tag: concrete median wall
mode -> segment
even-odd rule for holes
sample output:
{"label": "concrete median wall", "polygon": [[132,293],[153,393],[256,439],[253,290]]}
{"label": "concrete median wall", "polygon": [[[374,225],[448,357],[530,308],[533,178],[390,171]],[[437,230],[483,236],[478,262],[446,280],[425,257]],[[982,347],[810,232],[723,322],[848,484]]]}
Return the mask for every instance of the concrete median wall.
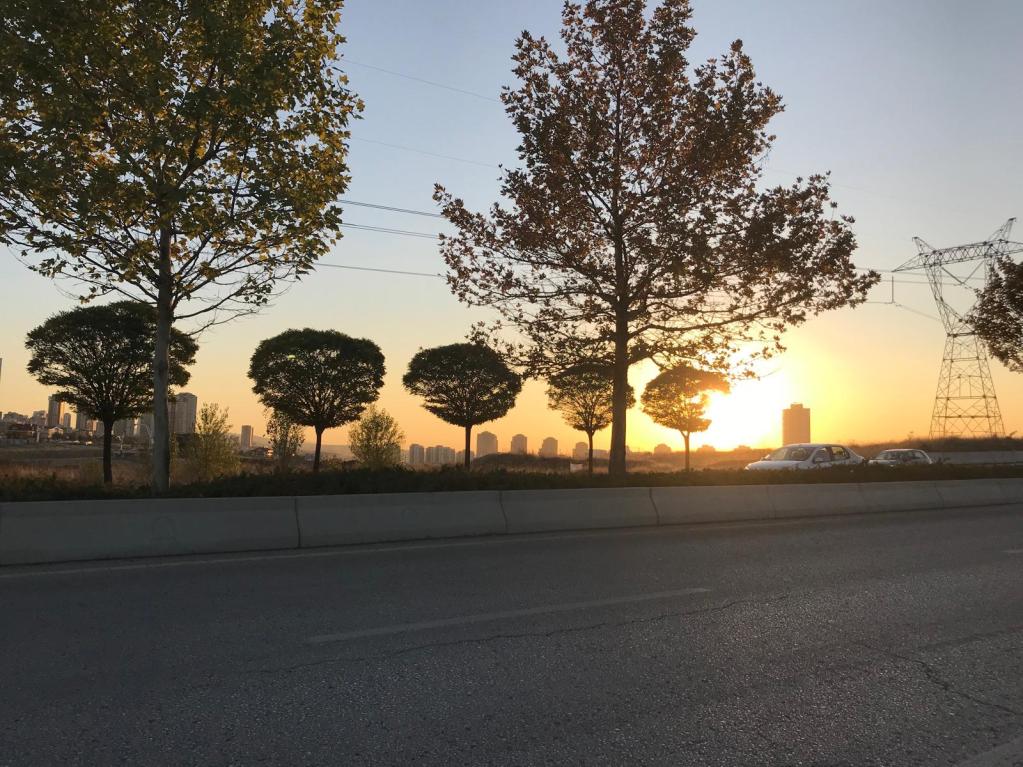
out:
{"label": "concrete median wall", "polygon": [[936,510],[1014,504],[1023,509],[1023,478],[956,481],[598,489],[429,493],[262,498],[125,500],[0,504],[0,565],[263,550],[279,550],[351,544],[554,531],[761,520],[932,509]]}
{"label": "concrete median wall", "polygon": [[648,488],[589,488],[587,489],[519,491],[501,491],[501,501],[507,520],[507,533],[517,533],[626,527],[651,526],[659,524]]}
{"label": "concrete median wall", "polygon": [[267,498],[98,500],[7,504],[0,506],[0,565],[66,561],[297,548],[299,544],[293,497]]}
{"label": "concrete median wall", "polygon": [[426,493],[405,493],[370,495],[312,496],[295,498],[302,548],[360,543],[498,534],[507,532],[499,492],[488,492]]}

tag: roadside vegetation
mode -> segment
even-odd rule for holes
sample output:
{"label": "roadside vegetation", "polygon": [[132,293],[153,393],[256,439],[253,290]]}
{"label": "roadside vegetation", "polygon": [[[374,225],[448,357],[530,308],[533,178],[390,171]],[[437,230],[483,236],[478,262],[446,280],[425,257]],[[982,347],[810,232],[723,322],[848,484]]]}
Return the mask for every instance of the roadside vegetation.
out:
{"label": "roadside vegetation", "polygon": [[[554,471],[537,458],[531,471],[490,467],[469,471],[457,466],[430,471],[418,471],[401,467],[379,469],[353,468],[334,468],[325,460],[318,474],[307,471],[277,472],[248,471],[207,481],[174,484],[160,497],[249,497],[375,493],[635,487],[705,486],[955,480],[993,478],[1023,478],[1023,465],[940,465],[892,468],[867,466],[796,472],[746,472],[738,469],[659,472],[631,471],[623,477],[600,473]],[[123,484],[105,485],[99,473],[69,471],[32,472],[0,468],[0,502],[153,497],[144,471],[125,473]]]}

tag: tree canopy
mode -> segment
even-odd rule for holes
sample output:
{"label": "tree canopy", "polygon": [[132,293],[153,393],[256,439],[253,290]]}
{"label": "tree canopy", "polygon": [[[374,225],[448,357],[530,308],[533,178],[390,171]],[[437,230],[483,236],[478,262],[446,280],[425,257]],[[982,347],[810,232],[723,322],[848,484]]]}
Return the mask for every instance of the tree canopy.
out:
{"label": "tree canopy", "polygon": [[340,233],[339,196],[348,186],[347,150],[348,124],[362,107],[338,69],[341,0],[148,0],[142,3],[38,0],[5,4],[0,33],[0,243],[11,245],[33,269],[51,277],[72,277],[86,299],[111,292],[158,307],[154,354],[154,488],[165,490],[169,469],[167,409],[167,343],[174,320],[218,322],[234,313],[252,311],[270,299],[278,282],[304,275]]}
{"label": "tree canopy", "polygon": [[[55,397],[104,424],[104,480],[112,481],[110,448],[111,430],[115,421],[141,415],[152,408],[152,369],[156,319],[156,312],[152,307],[134,302],[123,301],[102,305],[80,307],[56,314],[28,333],[26,345],[30,355],[27,371],[43,384],[57,389]],[[194,362],[197,346],[193,338],[174,330],[171,335],[169,362],[169,384],[182,387],[190,380],[187,367]]]}
{"label": "tree canopy", "polygon": [[446,422],[463,427],[465,431],[465,466],[470,466],[471,427],[503,417],[513,406],[522,386],[522,380],[493,349],[479,343],[458,343],[419,351],[413,358],[403,378],[403,384],[410,393],[423,397],[426,409]]}
{"label": "tree canopy", "polygon": [[684,441],[686,470],[690,469],[690,437],[692,433],[706,431],[712,423],[705,416],[709,400],[708,394],[713,391],[728,392],[730,387],[727,379],[718,372],[701,370],[685,365],[680,365],[661,373],[647,384],[641,396],[641,408],[650,418],[660,425],[679,431]]}
{"label": "tree canopy", "polygon": [[[613,379],[610,369],[604,365],[576,365],[549,378],[547,394],[550,407],[561,414],[566,423],[573,429],[586,433],[588,440],[588,472],[593,474],[593,434],[611,425],[612,416]],[[631,387],[628,391],[627,407],[631,408],[636,403]]]}
{"label": "tree canopy", "polygon": [[969,321],[994,356],[1013,371],[1023,372],[1023,265],[1006,259],[997,264],[981,294]]}
{"label": "tree canopy", "polygon": [[353,338],[337,331],[307,329],[288,330],[259,344],[250,361],[249,376],[254,381],[253,390],[265,406],[286,416],[296,423],[314,428],[316,435],[314,470],[318,472],[323,431],[356,420],[368,404],[377,400],[385,372],[384,357],[378,346],[370,340]]}
{"label": "tree canopy", "polygon": [[525,31],[516,42],[514,73],[520,84],[501,93],[505,108],[519,134],[519,167],[503,170],[502,201],[485,213],[471,212],[460,199],[438,184],[434,197],[458,233],[441,241],[451,289],[465,303],[496,308],[501,318],[480,331],[529,374],[546,375],[579,363],[607,364],[614,372],[611,472],[624,473],[628,370],[632,364],[649,359],[667,367],[689,359],[706,367],[725,366],[741,349],[765,356],[780,349],[783,331],[817,313],[861,302],[878,275],[856,271],[850,257],[855,248],[851,218],[835,214],[826,175],[809,175],[783,187],[763,184],[764,164],[773,139],[767,125],[782,109],[781,97],[758,81],[740,40],[721,56],[691,67],[686,54],[694,37],[689,0],[663,0],[648,12],[645,0],[588,0],[563,5],[562,47]]}

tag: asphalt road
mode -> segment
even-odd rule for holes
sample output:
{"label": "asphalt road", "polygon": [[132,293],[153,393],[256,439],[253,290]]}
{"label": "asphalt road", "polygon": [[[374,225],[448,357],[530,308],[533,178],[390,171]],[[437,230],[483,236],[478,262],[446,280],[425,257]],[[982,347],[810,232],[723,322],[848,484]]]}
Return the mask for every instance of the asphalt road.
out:
{"label": "asphalt road", "polygon": [[0,569],[0,765],[389,765],[663,764],[668,765],[1017,765],[1023,763],[1023,508],[902,514],[816,521],[669,528],[324,550],[300,553]]}

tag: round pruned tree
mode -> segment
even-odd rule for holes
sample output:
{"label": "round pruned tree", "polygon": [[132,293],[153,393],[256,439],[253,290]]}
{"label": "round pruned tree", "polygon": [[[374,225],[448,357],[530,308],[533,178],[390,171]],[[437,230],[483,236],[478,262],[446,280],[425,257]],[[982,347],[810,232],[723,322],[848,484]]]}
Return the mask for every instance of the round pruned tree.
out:
{"label": "round pruned tree", "polygon": [[[57,387],[56,397],[103,424],[103,473],[105,482],[112,482],[111,446],[113,425],[118,420],[136,417],[152,409],[152,370],[157,314],[155,309],[144,304],[124,301],[103,305],[80,307],[54,315],[27,335],[26,346],[31,354],[27,370],[44,385]],[[186,368],[193,363],[198,348],[194,339],[174,329],[169,337],[169,383],[177,387],[186,384],[190,376]]]}
{"label": "round pruned tree", "polygon": [[644,412],[659,425],[679,431],[684,441],[686,471],[690,471],[690,438],[692,433],[706,431],[712,423],[705,417],[709,399],[708,394],[713,391],[726,392],[730,389],[727,378],[718,372],[701,370],[685,365],[681,365],[664,371],[648,383],[641,397],[641,405]]}
{"label": "round pruned tree", "polygon": [[426,409],[448,423],[463,427],[465,435],[464,465],[467,469],[470,464],[471,431],[474,426],[502,417],[512,408],[522,386],[522,378],[510,369],[498,353],[485,345],[477,343],[458,343],[419,351],[413,358],[403,379],[404,386],[411,393],[424,398]]}
{"label": "round pruned tree", "polygon": [[377,400],[385,372],[384,357],[378,346],[370,340],[353,338],[337,331],[307,329],[288,330],[259,344],[250,361],[249,376],[254,381],[253,390],[266,407],[283,414],[296,423],[314,428],[316,437],[313,470],[319,471],[323,430],[355,421],[369,404]]}
{"label": "round pruned tree", "polygon": [[851,257],[856,245],[851,218],[836,214],[827,174],[811,174],[784,185],[766,184],[762,174],[773,140],[769,122],[784,108],[780,96],[758,80],[752,62],[737,39],[721,56],[690,63],[689,50],[695,35],[690,0],[584,0],[564,3],[560,45],[527,31],[519,36],[513,58],[517,84],[500,95],[519,137],[518,163],[503,170],[500,202],[478,213],[440,185],[434,195],[457,232],[441,241],[452,292],[470,305],[492,307],[499,316],[485,336],[526,374],[543,376],[589,360],[611,365],[614,383],[609,472],[624,475],[629,367],[648,359],[665,368],[691,360],[709,368],[731,360],[737,351],[763,356],[780,350],[783,331],[819,313],[862,302],[879,275],[857,272]]}
{"label": "round pruned tree", "polygon": [[[586,433],[588,440],[588,474],[593,475],[593,437],[595,433],[610,426],[612,422],[612,406],[613,380],[611,370],[606,366],[591,363],[577,365],[552,376],[548,383],[547,395],[550,407],[561,414],[566,423],[573,429]],[[627,407],[632,408],[636,401],[630,386],[627,398]]]}

